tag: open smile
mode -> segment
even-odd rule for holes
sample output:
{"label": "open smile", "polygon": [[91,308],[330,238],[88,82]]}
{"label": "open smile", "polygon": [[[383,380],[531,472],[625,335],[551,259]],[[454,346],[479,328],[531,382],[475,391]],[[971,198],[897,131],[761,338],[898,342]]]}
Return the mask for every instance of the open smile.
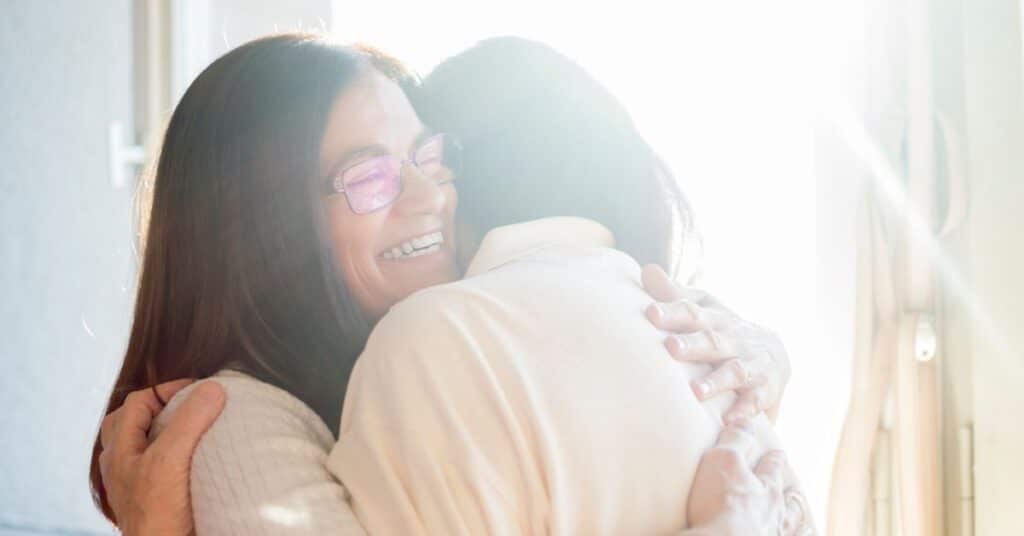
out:
{"label": "open smile", "polygon": [[380,254],[381,258],[387,260],[399,260],[417,257],[439,251],[444,243],[444,237],[441,231],[436,231],[406,240],[386,250]]}

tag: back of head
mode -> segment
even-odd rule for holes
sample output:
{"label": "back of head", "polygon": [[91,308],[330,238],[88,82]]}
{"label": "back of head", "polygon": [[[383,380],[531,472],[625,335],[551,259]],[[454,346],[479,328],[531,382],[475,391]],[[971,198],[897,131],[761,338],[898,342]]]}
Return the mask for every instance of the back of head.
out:
{"label": "back of head", "polygon": [[613,231],[619,247],[641,263],[656,262],[673,271],[689,213],[678,187],[647,143],[640,136],[623,106],[580,66],[546,45],[520,38],[505,37],[486,40],[440,64],[425,78],[415,101],[423,121],[461,140],[465,150],[463,171],[458,184],[460,197],[459,220],[467,227],[481,233],[499,226],[552,216],[580,216],[598,221]]}

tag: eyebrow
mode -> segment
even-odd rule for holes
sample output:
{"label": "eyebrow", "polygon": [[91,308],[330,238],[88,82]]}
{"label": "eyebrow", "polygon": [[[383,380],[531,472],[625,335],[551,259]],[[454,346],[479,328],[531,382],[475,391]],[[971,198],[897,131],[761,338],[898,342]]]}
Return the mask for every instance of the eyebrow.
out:
{"label": "eyebrow", "polygon": [[[373,144],[354,148],[341,155],[330,168],[326,178],[333,179],[347,167],[349,163],[358,158],[371,155],[379,156],[389,154],[388,148],[379,144]],[[428,138],[435,134],[434,130],[426,125],[422,125],[419,132],[411,144],[413,152]]]}

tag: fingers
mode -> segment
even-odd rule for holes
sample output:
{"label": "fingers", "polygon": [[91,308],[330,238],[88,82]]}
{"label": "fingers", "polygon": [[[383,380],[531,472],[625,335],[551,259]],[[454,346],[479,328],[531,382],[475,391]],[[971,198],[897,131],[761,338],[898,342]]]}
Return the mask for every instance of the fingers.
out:
{"label": "fingers", "polygon": [[130,393],[119,411],[120,415],[116,417],[113,426],[113,440],[119,450],[126,453],[133,452],[138,453],[144,451],[148,443],[147,434],[153,420],[163,407],[150,388]]}
{"label": "fingers", "polygon": [[681,298],[681,293],[679,288],[670,279],[662,267],[656,264],[648,264],[642,268],[641,275],[641,280],[645,289],[656,301],[667,302],[675,301]]}
{"label": "fingers", "polygon": [[714,487],[734,490],[755,488],[759,485],[751,470],[751,460],[758,448],[757,442],[749,427],[749,423],[742,423],[738,426],[726,426],[722,431],[716,444],[703,454],[698,470],[699,476],[708,486],[710,482],[715,482]]}
{"label": "fingers", "polygon": [[765,454],[754,468],[754,473],[762,482],[766,488],[781,499],[783,490],[785,485],[786,463],[785,456],[783,452],[779,450],[773,450]]}
{"label": "fingers", "polygon": [[812,525],[808,514],[809,508],[783,452],[779,450],[774,450],[766,453],[755,468],[754,473],[762,483],[767,491],[775,509],[779,510],[781,523],[781,533],[787,535],[804,534],[808,532]]}
{"label": "fingers", "polygon": [[802,492],[795,488],[790,488],[785,491],[783,495],[784,499],[784,508],[782,528],[782,534],[787,535],[797,535],[801,536],[814,534],[813,523],[809,514],[809,506]]}
{"label": "fingers", "polygon": [[785,484],[785,474],[787,465],[783,451],[775,450],[765,454],[758,463],[753,472],[762,485],[764,490],[765,510],[772,520],[771,525],[779,528],[783,528],[786,512],[786,499],[784,494]]}
{"label": "fingers", "polygon": [[676,333],[688,333],[702,330],[726,327],[733,322],[734,317],[722,311],[704,307],[691,300],[678,300],[673,302],[650,304],[644,313],[653,325],[661,330]]}
{"label": "fingers", "polygon": [[758,385],[759,382],[763,382],[763,377],[751,371],[752,366],[749,362],[735,358],[727,361],[702,379],[696,380],[691,384],[694,392],[698,399],[703,401],[726,392],[736,391]]}
{"label": "fingers", "polygon": [[118,408],[105,416],[101,424],[100,435],[101,447],[105,450],[109,448],[113,441],[115,427],[119,422],[121,415],[121,408]]}
{"label": "fingers", "polygon": [[769,394],[771,390],[766,384],[762,386],[743,392],[739,398],[727,412],[723,416],[723,420],[727,423],[751,418],[759,413],[768,409],[769,405],[767,401],[770,397]]}
{"label": "fingers", "polygon": [[180,406],[165,430],[161,433],[152,446],[154,456],[167,462],[187,467],[199,440],[220,414],[226,404],[226,395],[221,385],[213,381],[200,383],[196,388]]}
{"label": "fingers", "polygon": [[[104,423],[101,427],[101,444],[106,448],[110,444],[102,439],[103,428],[108,428],[108,440],[118,442],[118,446],[126,452],[139,452],[144,451],[148,443],[147,434],[153,420],[163,408],[163,404],[152,387],[131,392],[126,398],[122,406],[113,412],[104,419]],[[156,390],[164,400],[168,400],[182,388],[194,381],[190,379],[180,379],[164,383],[156,386]]]}
{"label": "fingers", "polygon": [[194,382],[194,379],[188,378],[173,380],[157,385],[156,388],[160,398],[165,402],[170,400],[180,390]]}
{"label": "fingers", "polygon": [[109,449],[105,449],[100,452],[98,459],[101,477],[104,487],[109,490],[110,488],[109,483],[112,481],[110,473],[110,460],[111,452]]}
{"label": "fingers", "polygon": [[641,274],[641,280],[645,289],[654,300],[660,302],[673,302],[681,300],[687,300],[700,303],[707,295],[704,291],[678,285],[667,275],[662,267],[656,264],[650,264],[643,267]]}
{"label": "fingers", "polygon": [[683,361],[714,363],[740,356],[739,345],[732,337],[713,330],[704,330],[696,333],[686,333],[671,335],[665,339],[664,345],[671,355],[676,359]]}
{"label": "fingers", "polygon": [[720,434],[717,442],[713,450],[730,450],[740,455],[743,469],[749,467],[747,460],[750,460],[759,447],[758,442],[753,432],[752,423],[748,420],[739,420],[734,423],[725,426]]}

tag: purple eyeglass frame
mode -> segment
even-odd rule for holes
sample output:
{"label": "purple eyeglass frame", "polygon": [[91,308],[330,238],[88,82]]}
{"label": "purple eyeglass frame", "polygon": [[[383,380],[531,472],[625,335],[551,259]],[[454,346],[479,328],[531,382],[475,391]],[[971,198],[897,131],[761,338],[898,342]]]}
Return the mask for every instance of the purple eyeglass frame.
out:
{"label": "purple eyeglass frame", "polygon": [[[329,196],[344,194],[348,206],[354,213],[362,215],[374,212],[393,204],[401,195],[404,190],[404,170],[406,164],[410,164],[419,170],[421,167],[414,154],[412,158],[406,159],[401,159],[393,155],[382,155],[373,158],[390,158],[397,168],[397,188],[392,198],[369,209],[361,208],[358,201],[353,201],[349,191],[345,189],[343,178],[348,171],[366,161],[365,160],[351,165],[327,178],[325,186],[325,194]],[[441,166],[451,171],[452,175],[448,179],[438,182],[438,186],[454,182],[461,166],[461,145],[456,141],[444,133],[438,133],[430,136],[419,145],[415,153],[417,153],[432,142],[440,137],[442,145]]]}

